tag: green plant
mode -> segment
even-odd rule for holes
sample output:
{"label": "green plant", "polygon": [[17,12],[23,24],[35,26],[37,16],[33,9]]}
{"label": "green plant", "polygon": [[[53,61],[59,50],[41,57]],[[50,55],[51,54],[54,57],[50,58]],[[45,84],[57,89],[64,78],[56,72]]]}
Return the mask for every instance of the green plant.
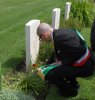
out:
{"label": "green plant", "polygon": [[[79,30],[80,32],[84,27],[88,27],[91,26],[93,19],[95,15],[95,10],[94,12],[95,6],[94,8],[93,2],[92,2],[85,0],[70,0],[71,4],[71,8],[70,15],[69,19],[67,20],[64,19],[64,14],[65,13],[61,14],[61,23],[60,21],[61,25],[59,26],[63,27],[68,28],[75,28]],[[63,10],[65,9],[61,9]],[[61,11],[63,12],[65,11]]]}
{"label": "green plant", "polygon": [[41,80],[43,79],[40,79],[38,75],[31,73],[30,74],[24,73],[17,73],[11,76],[9,76],[3,77],[3,89],[7,88],[8,89],[16,90],[23,91],[26,93],[31,93],[35,95],[36,96],[45,96],[48,91],[47,87],[47,83],[44,81]]}
{"label": "green plant", "polygon": [[63,19],[62,21],[61,19],[61,26],[59,27],[70,28],[75,28],[79,30],[80,32],[83,28],[83,24],[82,21],[79,21],[78,18],[74,18],[74,19],[70,17],[68,20]]}
{"label": "green plant", "polygon": [[[70,17],[74,18],[75,20],[77,18],[82,24],[82,26],[87,26],[91,25],[93,19],[95,14],[93,7],[93,3],[90,3],[90,1],[84,0],[79,1],[81,0],[74,0],[72,1],[71,10]],[[76,21],[76,23],[77,23],[77,22]]]}
{"label": "green plant", "polygon": [[41,80],[37,75],[27,75],[27,77],[26,75],[20,83],[19,81],[18,88],[21,90],[27,92],[33,92],[36,96],[41,95],[45,95],[45,94],[47,90],[45,89],[47,88],[46,83]]}
{"label": "green plant", "polygon": [[54,48],[53,43],[46,43],[44,42],[40,44],[40,49],[38,59],[41,63],[42,62],[41,64],[45,63],[48,58],[49,58],[52,53],[53,50],[54,52]]}

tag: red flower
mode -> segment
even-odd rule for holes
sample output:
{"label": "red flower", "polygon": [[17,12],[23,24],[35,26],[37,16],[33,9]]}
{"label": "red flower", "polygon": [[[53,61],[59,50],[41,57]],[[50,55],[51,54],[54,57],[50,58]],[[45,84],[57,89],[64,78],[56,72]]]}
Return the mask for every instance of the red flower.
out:
{"label": "red flower", "polygon": [[33,64],[33,67],[37,67],[37,65],[35,64]]}

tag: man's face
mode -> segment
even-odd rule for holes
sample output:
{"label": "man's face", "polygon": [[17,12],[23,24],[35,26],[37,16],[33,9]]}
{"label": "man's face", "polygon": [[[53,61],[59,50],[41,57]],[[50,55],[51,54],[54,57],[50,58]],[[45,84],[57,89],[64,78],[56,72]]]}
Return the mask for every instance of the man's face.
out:
{"label": "man's face", "polygon": [[43,32],[45,33],[41,33],[39,37],[40,41],[50,42],[49,32]]}

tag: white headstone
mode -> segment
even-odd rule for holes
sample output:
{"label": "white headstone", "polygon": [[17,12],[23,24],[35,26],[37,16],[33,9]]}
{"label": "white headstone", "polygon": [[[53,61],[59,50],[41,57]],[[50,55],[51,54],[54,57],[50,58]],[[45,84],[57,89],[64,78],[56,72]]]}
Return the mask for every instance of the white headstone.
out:
{"label": "white headstone", "polygon": [[54,10],[53,8],[52,15],[52,26],[54,29],[58,29],[60,24],[60,8],[55,8]]}
{"label": "white headstone", "polygon": [[35,20],[37,19],[33,20],[32,20],[27,23],[26,23],[25,27],[26,35],[26,71],[27,73],[30,69],[29,70],[30,65],[35,63],[39,52],[39,37],[37,35],[37,28],[40,23],[40,20]]}
{"label": "white headstone", "polygon": [[65,6],[65,20],[68,20],[70,11],[71,3],[72,2],[67,2]]}

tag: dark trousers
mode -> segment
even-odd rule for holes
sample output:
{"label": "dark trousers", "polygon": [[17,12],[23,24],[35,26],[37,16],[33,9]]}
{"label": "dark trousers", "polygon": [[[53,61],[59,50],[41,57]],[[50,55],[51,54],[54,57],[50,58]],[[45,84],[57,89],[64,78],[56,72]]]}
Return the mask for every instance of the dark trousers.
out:
{"label": "dark trousers", "polygon": [[62,65],[51,70],[51,72],[50,70],[46,76],[46,80],[47,80],[51,83],[56,85],[60,90],[62,92],[67,94],[68,95],[72,94],[76,95],[78,91],[76,89],[75,85],[78,83],[76,79],[77,77],[81,77],[82,78],[87,77],[92,75],[94,71],[94,57],[91,51],[89,52],[91,52],[91,56],[88,60],[84,65],[79,67],[71,66],[62,66]]}

